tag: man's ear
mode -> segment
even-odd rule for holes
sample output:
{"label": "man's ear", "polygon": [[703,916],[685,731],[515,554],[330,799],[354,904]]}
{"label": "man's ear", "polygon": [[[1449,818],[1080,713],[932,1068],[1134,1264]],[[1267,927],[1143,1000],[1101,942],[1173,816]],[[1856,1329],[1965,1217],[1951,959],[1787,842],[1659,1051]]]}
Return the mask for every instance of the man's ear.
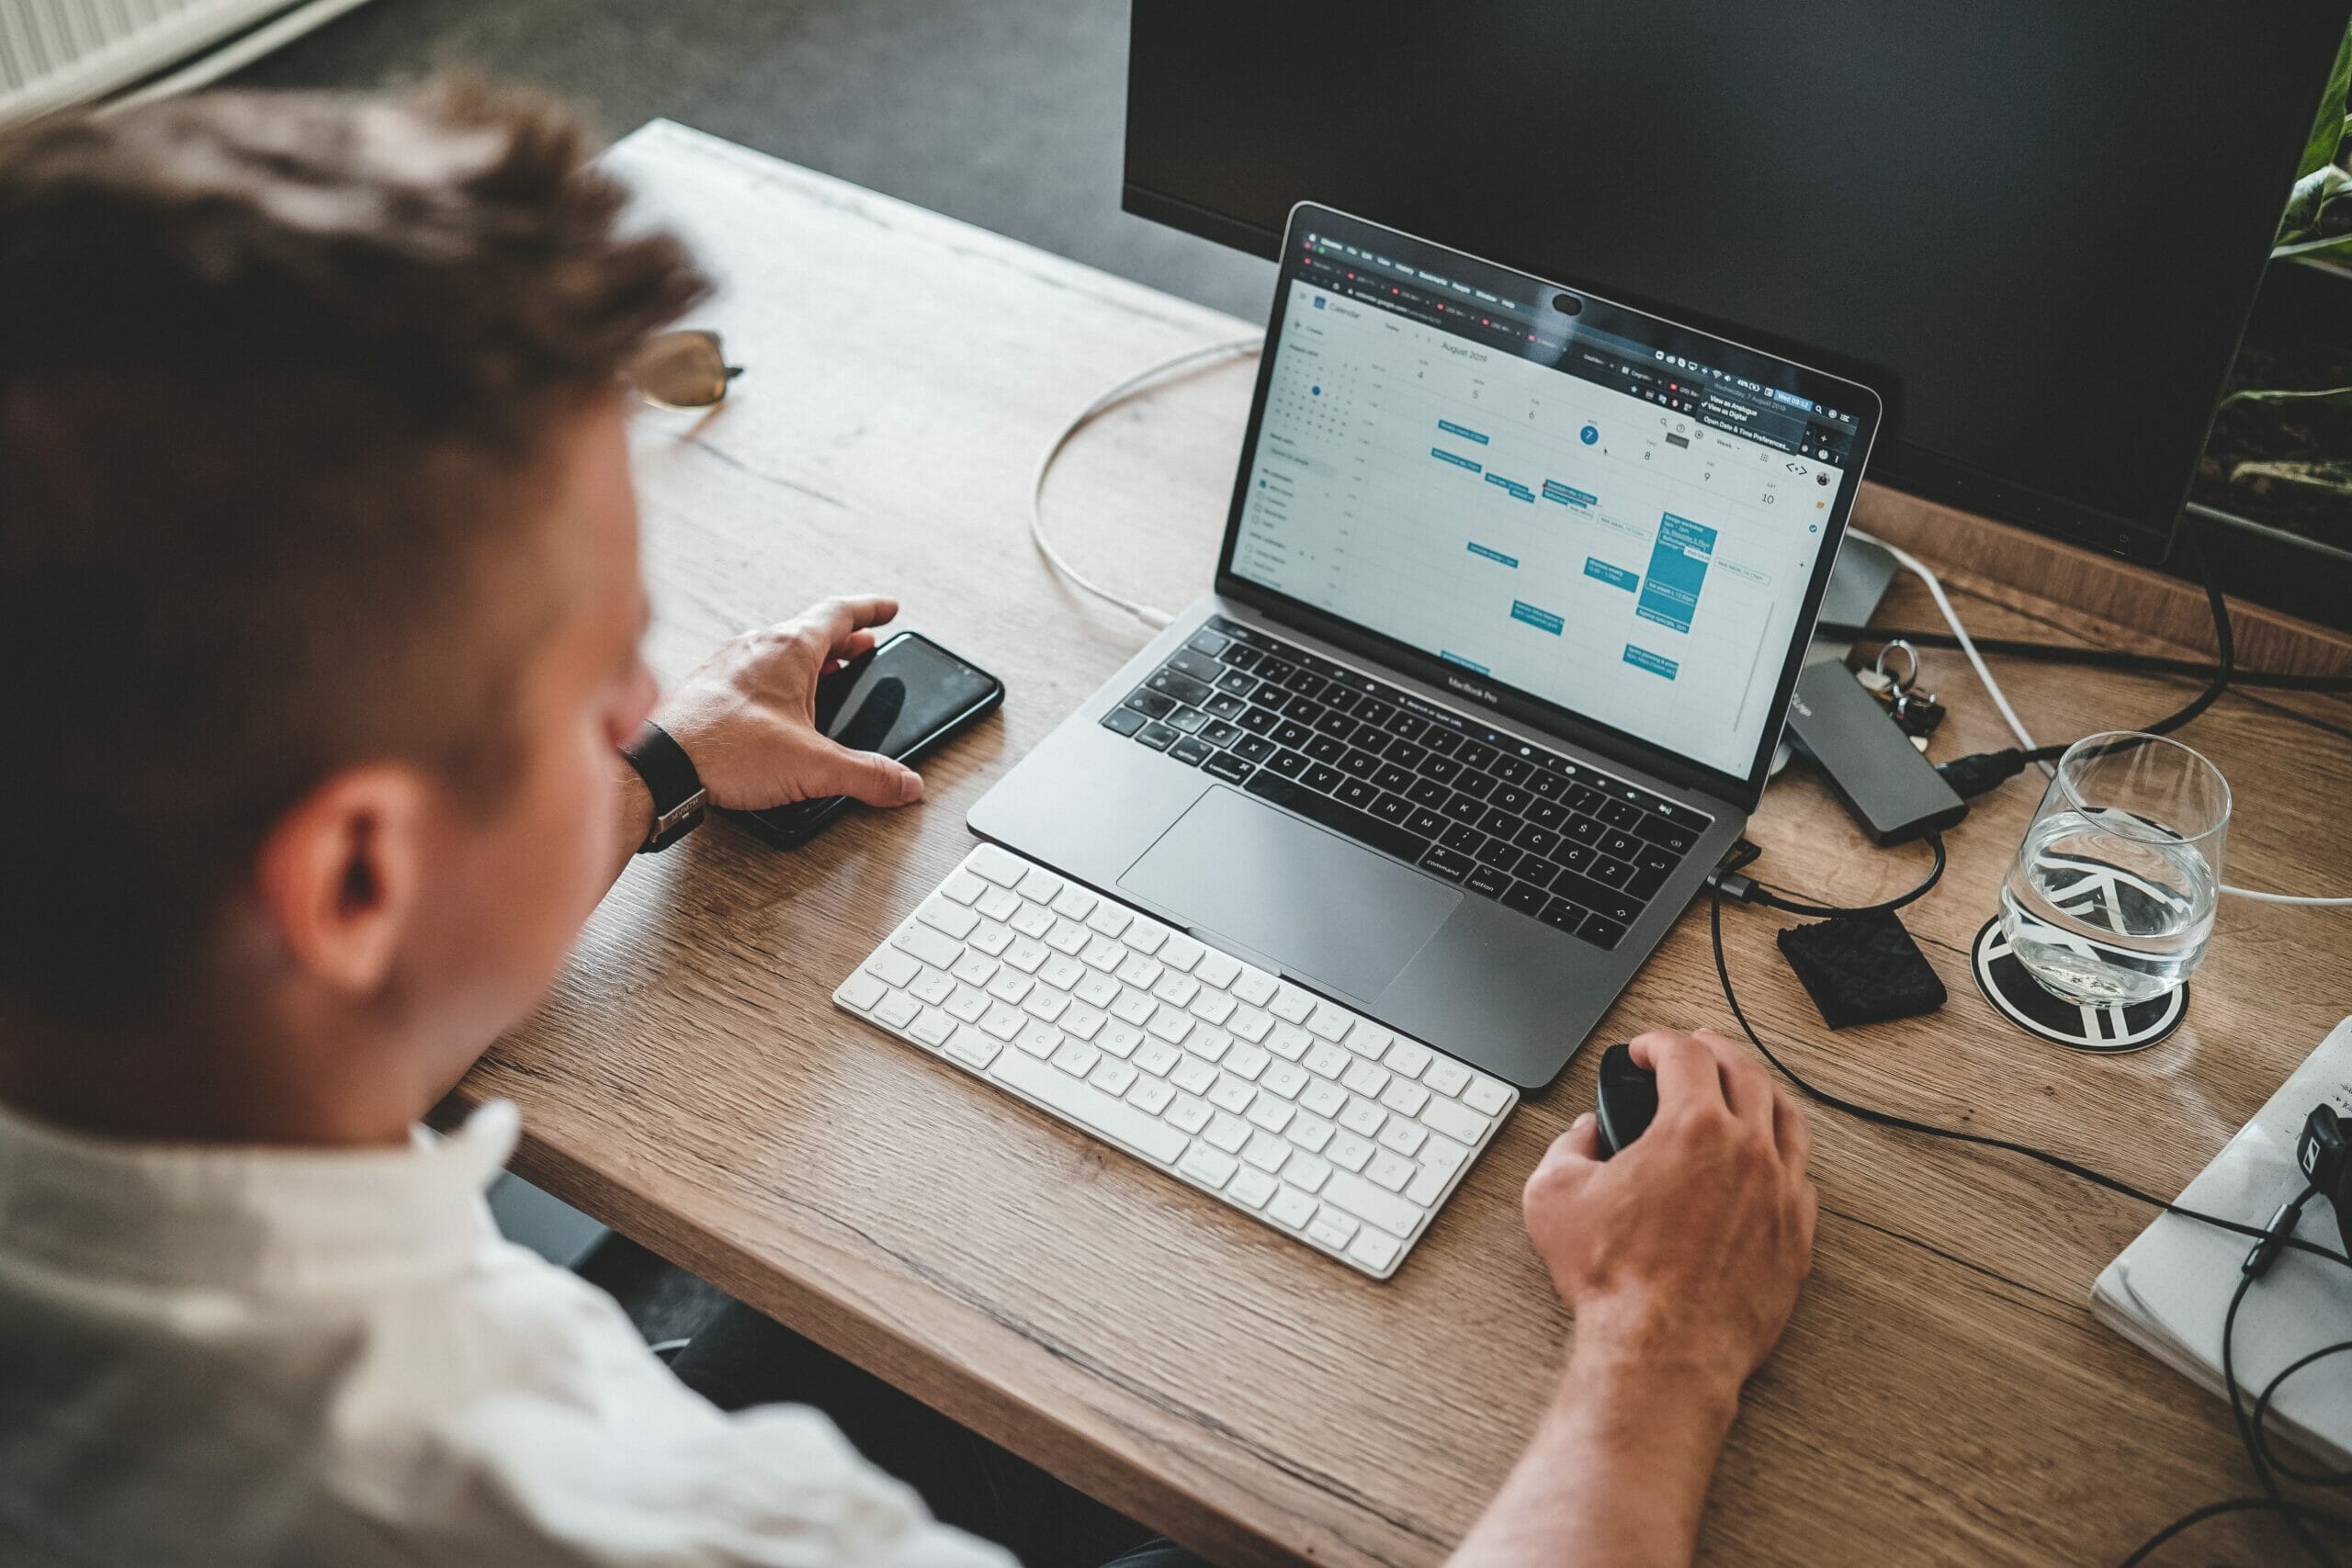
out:
{"label": "man's ear", "polygon": [[432,786],[412,768],[380,764],[346,770],[325,780],[282,815],[263,840],[256,864],[256,891],[265,917],[293,964],[320,982],[354,996],[371,995],[385,980],[414,915],[421,880]]}

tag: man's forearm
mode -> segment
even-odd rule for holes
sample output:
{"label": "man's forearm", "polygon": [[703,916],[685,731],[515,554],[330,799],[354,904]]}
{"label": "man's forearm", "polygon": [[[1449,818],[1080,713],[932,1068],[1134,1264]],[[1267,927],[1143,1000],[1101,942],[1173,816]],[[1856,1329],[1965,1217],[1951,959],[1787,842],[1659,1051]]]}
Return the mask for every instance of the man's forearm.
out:
{"label": "man's forearm", "polygon": [[1716,1373],[1587,1342],[1581,1333],[1561,1388],[1518,1465],[1450,1562],[1450,1568],[1522,1568],[1526,1564],[1609,1564],[1615,1568],[1663,1568],[1690,1562],[1709,1480],[1737,1407],[1737,1382]]}

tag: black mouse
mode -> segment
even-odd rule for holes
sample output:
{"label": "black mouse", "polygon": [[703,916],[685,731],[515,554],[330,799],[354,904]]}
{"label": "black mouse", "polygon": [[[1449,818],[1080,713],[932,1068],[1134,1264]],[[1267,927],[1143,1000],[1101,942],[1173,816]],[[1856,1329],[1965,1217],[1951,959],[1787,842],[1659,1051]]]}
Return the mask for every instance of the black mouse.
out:
{"label": "black mouse", "polygon": [[1606,1160],[1638,1138],[1655,1118],[1658,1105],[1655,1074],[1634,1062],[1627,1043],[1616,1043],[1605,1050],[1599,1067],[1596,1108],[1599,1156]]}

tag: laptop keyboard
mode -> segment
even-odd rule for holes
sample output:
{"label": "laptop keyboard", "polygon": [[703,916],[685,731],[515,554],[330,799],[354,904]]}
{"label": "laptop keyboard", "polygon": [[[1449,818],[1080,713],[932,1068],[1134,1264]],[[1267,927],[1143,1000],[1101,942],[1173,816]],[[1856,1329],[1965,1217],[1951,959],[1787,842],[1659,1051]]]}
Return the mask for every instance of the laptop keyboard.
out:
{"label": "laptop keyboard", "polygon": [[1164,755],[1603,949],[1613,949],[1713,818],[1549,750],[1483,728],[1406,693],[1260,631],[1214,616],[1102,721],[1103,726]]}

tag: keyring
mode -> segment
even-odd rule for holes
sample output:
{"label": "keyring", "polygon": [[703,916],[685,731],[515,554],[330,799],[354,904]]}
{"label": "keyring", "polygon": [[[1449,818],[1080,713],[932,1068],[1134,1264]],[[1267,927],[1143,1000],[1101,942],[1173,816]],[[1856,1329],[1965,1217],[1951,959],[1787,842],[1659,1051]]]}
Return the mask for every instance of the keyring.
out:
{"label": "keyring", "polygon": [[[1883,646],[1876,658],[1873,667],[1874,672],[1888,681],[1891,689],[1898,693],[1907,689],[1917,678],[1920,669],[1919,657],[1915,648],[1904,639],[1892,639]],[[1900,649],[1909,663],[1906,674],[1899,680],[1890,675],[1886,669],[1888,655]]]}

